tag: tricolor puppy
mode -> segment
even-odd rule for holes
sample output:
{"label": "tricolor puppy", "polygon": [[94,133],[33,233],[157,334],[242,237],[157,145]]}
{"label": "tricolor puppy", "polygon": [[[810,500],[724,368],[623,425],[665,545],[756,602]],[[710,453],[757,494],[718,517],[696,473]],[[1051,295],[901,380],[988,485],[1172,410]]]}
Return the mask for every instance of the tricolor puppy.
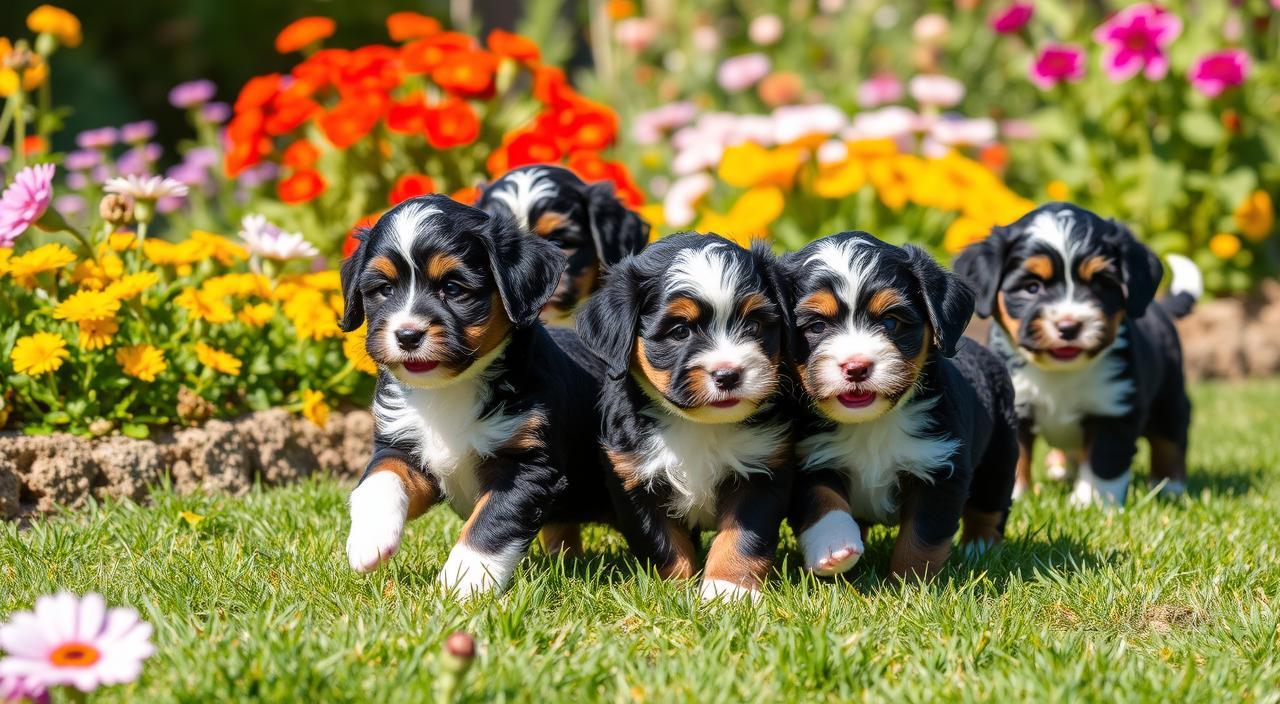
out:
{"label": "tricolor puppy", "polygon": [[555,166],[538,165],[516,168],[486,187],[476,206],[488,212],[512,217],[524,230],[557,245],[566,256],[567,264],[553,295],[543,310],[544,322],[554,325],[572,325],[572,314],[577,307],[598,289],[602,271],[626,256],[638,252],[648,241],[650,227],[616,198],[612,184],[605,182],[588,185],[567,169]]}
{"label": "tricolor puppy", "polygon": [[798,473],[795,481],[791,519],[808,568],[824,576],[849,570],[864,551],[859,523],[898,523],[899,531],[891,558],[891,571],[898,577],[927,577],[942,567],[963,517],[963,542],[979,550],[1000,540],[1010,503],[1017,452],[1013,389],[1008,375],[996,355],[961,337],[973,311],[974,297],[969,286],[918,248],[891,246],[863,232],[847,232],[817,240],[782,260],[794,313],[792,351],[810,410],[797,430]]}
{"label": "tricolor puppy", "polygon": [[666,577],[690,578],[698,571],[697,538],[701,529],[718,530],[707,557],[701,589],[704,598],[756,596],[772,564],[789,490],[791,453],[788,415],[779,400],[783,321],[773,255],[762,245],[749,251],[719,236],[685,233],[660,240],[612,267],[601,290],[583,308],[576,323],[584,341],[608,366],[603,392],[604,443],[615,472],[611,482],[620,527],[634,552]]}
{"label": "tricolor puppy", "polygon": [[1130,480],[1130,467],[1139,436],[1148,438],[1152,452],[1152,484],[1165,481],[1161,491],[1177,494],[1184,490],[1190,405],[1185,389],[1180,344],[1172,321],[1190,310],[1203,289],[1199,272],[1188,259],[1169,257],[1174,273],[1171,296],[1152,305],[1163,271],[1160,260],[1122,225],[1070,204],[1053,203],[1037,208],[1009,226],[994,228],[988,238],[965,249],[956,261],[956,269],[978,288],[977,313],[995,318],[990,340],[1013,374],[1020,425],[1019,493],[1031,484],[1030,459],[1036,434],[1065,451],[1078,463],[1078,475],[1072,497],[1076,503],[1123,503]]}
{"label": "tricolor puppy", "polygon": [[340,270],[346,307],[341,328],[351,332],[367,320],[367,349],[379,368],[373,411],[376,422],[373,457],[350,500],[351,528],[346,550],[353,569],[369,572],[391,557],[399,546],[405,523],[441,501],[467,521],[441,572],[440,581],[465,595],[502,590],[539,529],[546,523],[607,520],[609,500],[601,478],[606,471],[598,443],[571,436],[598,423],[598,383],[562,349],[542,325],[537,315],[557,284],[564,256],[548,242],[525,236],[512,221],[435,195],[409,199],[381,217]]}

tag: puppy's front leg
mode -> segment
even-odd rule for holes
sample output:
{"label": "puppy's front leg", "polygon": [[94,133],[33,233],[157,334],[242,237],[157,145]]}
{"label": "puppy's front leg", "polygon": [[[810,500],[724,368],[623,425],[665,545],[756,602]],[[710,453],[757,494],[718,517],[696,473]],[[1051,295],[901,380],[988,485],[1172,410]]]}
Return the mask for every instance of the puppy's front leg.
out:
{"label": "puppy's front leg", "polygon": [[636,458],[628,453],[609,452],[614,471],[605,479],[615,510],[619,529],[625,537],[632,552],[642,561],[654,566],[663,579],[690,579],[696,571],[697,554],[690,530],[678,520],[670,516],[658,497],[648,490],[635,472]]}
{"label": "puppy's front leg", "polygon": [[1132,474],[1131,467],[1133,457],[1136,452],[1139,434],[1132,419],[1128,416],[1120,418],[1090,418],[1085,424],[1085,461],[1081,464],[1079,474],[1070,498],[1072,504],[1080,507],[1094,505],[1113,508],[1124,505]]}
{"label": "puppy's front leg", "polygon": [[430,476],[416,468],[408,454],[390,447],[378,450],[369,464],[364,475],[349,499],[351,525],[346,547],[349,563],[354,570],[362,572],[372,571],[391,558],[398,549],[406,522],[420,515],[440,499],[439,488]]}
{"label": "puppy's front leg", "polygon": [[843,481],[836,473],[829,470],[802,471],[796,479],[792,502],[791,522],[804,556],[805,568],[820,576],[831,576],[844,572],[853,567],[864,552],[864,545],[859,525],[852,517]]}
{"label": "puppy's front leg", "polygon": [[1018,429],[1018,444],[1019,452],[1016,467],[1015,481],[1012,495],[1015,500],[1019,498],[1032,488],[1033,484],[1032,465],[1032,460],[1034,452],[1035,437],[1030,421],[1020,421]]}
{"label": "puppy's front leg", "polygon": [[542,525],[543,510],[550,500],[541,485],[526,478],[540,475],[545,476],[547,469],[496,460],[492,474],[496,478],[479,497],[438,577],[442,585],[457,592],[462,599],[504,590],[520,560],[524,557]]}
{"label": "puppy's front leg", "polygon": [[956,465],[953,477],[939,478],[932,483],[914,482],[900,510],[900,526],[890,563],[891,574],[900,579],[928,579],[938,572],[949,557],[954,537],[958,530],[972,470]]}
{"label": "puppy's front leg", "polygon": [[758,474],[740,480],[721,497],[717,508],[718,532],[710,546],[701,591],[704,600],[719,598],[737,599],[744,598],[758,599],[765,579],[773,564],[782,519],[786,510],[789,488],[785,482],[768,475]]}

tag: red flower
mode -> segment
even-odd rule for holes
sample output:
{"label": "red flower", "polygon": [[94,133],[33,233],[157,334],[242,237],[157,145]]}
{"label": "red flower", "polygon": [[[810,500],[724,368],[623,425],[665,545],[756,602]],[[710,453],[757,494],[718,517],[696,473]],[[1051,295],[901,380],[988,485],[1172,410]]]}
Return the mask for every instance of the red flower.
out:
{"label": "red flower", "polygon": [[549,66],[539,66],[534,69],[534,94],[537,99],[547,106],[559,106],[569,103],[578,98],[576,93],[569,84],[562,69]]}
{"label": "red flower", "polygon": [[266,133],[275,136],[287,134],[301,125],[320,111],[322,107],[308,98],[285,102],[275,101],[274,109],[267,114],[263,125]]}
{"label": "red flower", "polygon": [[318,172],[312,169],[297,171],[277,183],[277,195],[284,203],[293,204],[307,202],[319,196],[325,189],[327,185]]}
{"label": "red flower", "polygon": [[603,160],[596,152],[585,151],[572,154],[566,166],[586,182],[610,181],[614,184],[617,197],[628,207],[638,207],[644,204],[644,195],[624,165],[619,162]]}
{"label": "red flower", "polygon": [[427,142],[436,149],[443,149],[470,144],[478,138],[480,130],[480,121],[466,101],[455,97],[447,97],[438,104],[427,108],[424,128]]}
{"label": "red flower", "polygon": [[277,36],[275,42],[276,50],[282,54],[298,51],[332,36],[336,28],[335,22],[330,18],[314,16],[301,18],[286,26]]}
{"label": "red flower", "polygon": [[474,39],[468,35],[455,32],[445,32],[412,42],[403,46],[400,52],[402,62],[405,70],[411,73],[429,73],[441,64],[448,55],[456,52],[473,50],[476,45]]}
{"label": "red flower", "polygon": [[291,144],[285,150],[282,157],[282,162],[285,166],[295,169],[310,169],[315,165],[320,155],[319,149],[311,142],[305,139],[299,139]]}
{"label": "red flower", "polygon": [[261,109],[254,108],[249,110],[237,113],[228,123],[226,131],[227,137],[234,143],[243,143],[257,140],[263,136],[265,117]]}
{"label": "red flower", "polygon": [[273,73],[268,75],[253,77],[247,82],[241,90],[234,106],[234,112],[239,113],[264,106],[272,100],[280,90],[281,80],[280,74]]}
{"label": "red flower", "polygon": [[579,97],[559,108],[543,113],[538,119],[539,128],[551,131],[565,150],[596,150],[604,148],[612,144],[616,137],[618,128],[616,115],[606,106]]}
{"label": "red flower", "polygon": [[474,205],[479,198],[482,190],[477,186],[466,186],[453,192],[450,197],[457,202],[469,205]]}
{"label": "red flower", "polygon": [[308,83],[315,89],[337,82],[340,69],[350,61],[351,52],[345,49],[336,49],[320,49],[295,66],[291,73],[298,81]]}
{"label": "red flower", "polygon": [[441,32],[441,23],[434,18],[410,11],[394,12],[386,19],[386,24],[390,38],[394,41],[401,42],[433,36]]}
{"label": "red flower", "polygon": [[487,41],[488,48],[495,54],[528,64],[536,63],[540,57],[540,50],[536,43],[527,37],[500,29],[494,29],[489,35]]}
{"label": "red flower", "polygon": [[391,47],[376,45],[369,45],[351,52],[349,61],[338,68],[337,82],[344,95],[356,92],[379,92],[388,93],[401,83],[401,66],[399,52]]}
{"label": "red flower", "polygon": [[224,158],[224,170],[227,176],[233,178],[237,176],[245,170],[259,163],[266,154],[270,153],[271,144],[269,140],[264,138],[255,138],[250,140],[239,142],[232,141],[227,148]]}
{"label": "red flower", "polygon": [[343,99],[339,104],[319,117],[318,123],[328,140],[338,149],[345,149],[353,145],[371,131],[381,117],[386,104],[386,97],[380,94],[372,93]]}
{"label": "red flower", "polygon": [[555,163],[561,158],[562,153],[554,138],[539,131],[525,130],[510,133],[505,137],[502,146],[491,153],[486,165],[490,175],[496,178],[510,170],[525,165],[540,163]]}
{"label": "red flower", "polygon": [[426,121],[428,112],[424,96],[421,92],[414,92],[405,98],[391,103],[386,119],[388,128],[395,132],[403,134],[414,134],[423,132],[426,128]]}
{"label": "red flower", "polygon": [[48,151],[48,141],[43,137],[39,135],[29,135],[24,138],[23,143],[23,152],[24,156],[32,156],[44,154]]}
{"label": "red flower", "polygon": [[381,213],[372,213],[358,220],[351,228],[343,245],[343,254],[344,258],[348,258],[355,252],[358,247],[360,242],[355,237],[358,232],[369,230],[375,225]]}
{"label": "red flower", "polygon": [[432,178],[424,174],[411,173],[400,176],[395,183],[389,194],[389,201],[391,205],[396,205],[410,198],[436,192],[436,187]]}
{"label": "red flower", "polygon": [[487,98],[492,95],[494,88],[494,75],[498,67],[498,60],[493,54],[484,51],[450,52],[431,73],[432,80],[443,89],[462,97]]}

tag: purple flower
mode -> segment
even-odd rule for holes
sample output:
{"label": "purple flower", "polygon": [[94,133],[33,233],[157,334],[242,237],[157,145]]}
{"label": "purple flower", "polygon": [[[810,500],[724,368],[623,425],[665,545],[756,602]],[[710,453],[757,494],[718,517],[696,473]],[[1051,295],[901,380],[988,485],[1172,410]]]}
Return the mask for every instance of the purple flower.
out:
{"label": "purple flower", "polygon": [[185,163],[202,168],[210,168],[218,164],[220,158],[217,150],[210,147],[196,147],[190,149],[184,153],[183,157]]}
{"label": "purple flower", "polygon": [[236,179],[238,183],[248,188],[255,188],[274,179],[280,170],[277,165],[271,162],[263,162],[243,171]]}
{"label": "purple flower", "polygon": [[81,190],[87,187],[90,183],[89,178],[82,172],[72,172],[67,174],[66,179],[66,185],[73,190]]}
{"label": "purple flower", "polygon": [[112,171],[107,165],[100,165],[93,168],[90,173],[90,176],[93,181],[97,183],[103,183],[112,176]]}
{"label": "purple flower", "polygon": [[82,149],[69,152],[64,159],[64,167],[73,171],[82,171],[90,169],[102,162],[102,152],[90,149]]}
{"label": "purple flower", "polygon": [[721,87],[728,92],[735,93],[747,89],[763,78],[769,73],[771,66],[769,58],[761,53],[750,53],[729,58],[722,62],[717,70],[717,80]]}
{"label": "purple flower", "polygon": [[1101,63],[1110,80],[1117,82],[1128,80],[1141,72],[1150,80],[1161,80],[1167,73],[1169,64],[1165,48],[1181,34],[1182,22],[1178,16],[1152,3],[1142,3],[1123,8],[1094,31],[1094,40],[1104,45]]}
{"label": "purple flower", "polygon": [[1239,85],[1245,81],[1250,69],[1250,60],[1248,55],[1243,49],[1228,49],[1207,54],[1197,59],[1189,70],[1188,77],[1194,87],[1208,97],[1215,98],[1228,89]]}
{"label": "purple flower", "polygon": [[1006,8],[992,17],[990,27],[998,33],[1009,34],[1018,32],[1029,22],[1034,13],[1034,5],[1029,2],[1014,2]]}
{"label": "purple flower", "polygon": [[125,143],[135,144],[145,142],[153,137],[156,132],[156,125],[154,121],[146,120],[137,122],[128,123],[121,126],[120,131],[121,138]]}
{"label": "purple flower", "polygon": [[0,196],[0,248],[9,248],[28,228],[39,220],[49,206],[53,194],[52,183],[56,168],[53,164],[41,164],[28,167],[17,173],[13,181]]}
{"label": "purple flower", "polygon": [[64,215],[75,215],[85,210],[86,202],[82,196],[75,194],[69,194],[57,197],[54,201],[54,206],[57,211]]}
{"label": "purple flower", "polygon": [[1029,79],[1042,90],[1048,90],[1060,83],[1080,80],[1085,74],[1084,50],[1078,46],[1067,44],[1047,44],[1032,62],[1029,69]]}
{"label": "purple flower", "polygon": [[38,682],[29,677],[21,675],[10,675],[0,674],[0,703],[9,704],[18,704],[24,702],[31,702],[35,704],[48,704],[50,700],[46,688]]}
{"label": "purple flower", "polygon": [[200,110],[200,115],[201,119],[207,122],[215,124],[220,124],[226,121],[231,116],[231,108],[227,103],[221,102],[212,102],[202,106]]}
{"label": "purple flower", "polygon": [[187,109],[203,105],[214,97],[216,90],[216,85],[211,81],[202,79],[182,83],[172,88],[169,94],[169,102],[175,107],[181,109]]}
{"label": "purple flower", "polygon": [[860,83],[857,92],[858,105],[863,109],[870,109],[900,101],[904,95],[904,88],[902,83],[897,77],[890,73],[879,73]]}
{"label": "purple flower", "polygon": [[119,131],[112,127],[103,127],[79,133],[76,138],[76,144],[80,147],[86,149],[98,149],[107,148],[117,143],[119,139]]}
{"label": "purple flower", "polygon": [[116,164],[118,172],[125,175],[145,175],[150,173],[152,165],[162,156],[163,148],[159,145],[154,143],[142,144],[126,150],[119,158]]}
{"label": "purple flower", "polygon": [[182,162],[168,169],[166,175],[171,179],[185,183],[189,186],[196,187],[203,187],[209,182],[207,168],[199,165],[188,162]]}

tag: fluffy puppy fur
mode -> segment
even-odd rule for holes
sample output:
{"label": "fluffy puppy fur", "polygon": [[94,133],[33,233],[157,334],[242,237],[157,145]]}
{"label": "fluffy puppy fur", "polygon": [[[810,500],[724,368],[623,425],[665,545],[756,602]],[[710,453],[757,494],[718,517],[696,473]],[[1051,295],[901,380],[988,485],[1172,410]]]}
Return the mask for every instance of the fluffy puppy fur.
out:
{"label": "fluffy puppy fur", "polygon": [[1068,203],[1051,203],[1035,209],[1010,226],[994,228],[988,238],[965,249],[956,261],[956,269],[978,288],[977,313],[995,318],[989,341],[1013,374],[1020,425],[1019,493],[1031,483],[1030,459],[1037,434],[1068,453],[1079,469],[1072,497],[1076,503],[1123,503],[1130,481],[1130,467],[1139,437],[1146,436],[1152,448],[1152,484],[1164,481],[1163,492],[1180,493],[1185,489],[1187,434],[1192,410],[1185,389],[1181,349],[1173,321],[1190,310],[1203,289],[1198,269],[1186,258],[1169,258],[1175,272],[1171,296],[1152,305],[1163,271],[1160,260],[1123,225]]}
{"label": "fluffy puppy fur", "polygon": [[554,289],[564,262],[561,252],[545,241],[524,236],[512,221],[434,195],[407,200],[381,217],[340,270],[346,306],[341,328],[352,331],[368,320],[367,349],[379,368],[373,411],[376,422],[373,457],[350,500],[351,524],[346,550],[353,569],[373,570],[397,551],[405,523],[441,501],[467,521],[438,578],[464,596],[502,590],[539,529],[549,522],[607,520],[609,500],[600,478],[607,470],[597,443],[570,436],[597,421],[598,382],[557,344],[539,322],[538,313]]}
{"label": "fluffy puppy fur", "polygon": [[762,244],[747,250],[719,236],[687,233],[664,238],[612,267],[600,292],[591,298],[578,315],[578,328],[587,346],[601,356],[608,369],[603,391],[604,443],[614,469],[610,482],[620,528],[635,553],[666,577],[691,578],[697,570],[696,542],[700,529],[718,530],[708,554],[701,588],[704,598],[756,596],[770,568],[787,502],[790,478],[789,414],[780,402],[783,317],[773,255]]}
{"label": "fluffy puppy fur", "polygon": [[574,309],[598,289],[603,270],[625,257],[640,251],[649,239],[649,226],[616,198],[612,185],[606,182],[587,184],[565,168],[536,164],[513,170],[486,187],[477,205],[486,212],[510,216],[526,231],[558,246],[566,256],[567,264],[553,295],[543,310],[543,321],[552,325],[571,325]]}
{"label": "fluffy puppy fur", "polygon": [[797,428],[798,473],[795,482],[791,518],[809,569],[826,576],[850,569],[864,550],[859,522],[900,524],[891,560],[891,573],[901,577],[926,577],[945,563],[963,516],[965,543],[981,549],[1001,539],[1011,496],[1017,452],[1013,389],[999,358],[962,337],[975,303],[969,286],[918,248],[891,246],[863,232],[846,232],[818,240],[781,260],[794,320],[792,349],[808,408]]}

